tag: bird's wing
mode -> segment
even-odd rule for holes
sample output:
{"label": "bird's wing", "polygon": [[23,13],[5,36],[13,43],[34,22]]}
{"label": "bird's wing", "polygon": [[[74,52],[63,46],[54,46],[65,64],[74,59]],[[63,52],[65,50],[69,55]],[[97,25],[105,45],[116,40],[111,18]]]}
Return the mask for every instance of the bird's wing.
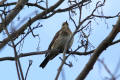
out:
{"label": "bird's wing", "polygon": [[55,41],[58,37],[61,30],[59,30],[55,35],[53,39],[48,48],[48,50],[50,50]]}

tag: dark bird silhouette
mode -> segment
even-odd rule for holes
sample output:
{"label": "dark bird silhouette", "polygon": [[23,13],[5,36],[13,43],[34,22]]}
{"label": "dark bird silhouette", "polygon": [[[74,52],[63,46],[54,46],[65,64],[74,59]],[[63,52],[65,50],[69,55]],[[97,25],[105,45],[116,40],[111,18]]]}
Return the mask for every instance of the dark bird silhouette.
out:
{"label": "dark bird silhouette", "polygon": [[[67,22],[67,21],[63,23],[61,28],[55,35],[53,39],[48,48],[48,50],[51,50],[51,53],[50,51],[47,55],[46,53],[46,58],[44,60],[40,65],[40,67],[44,68],[50,60],[51,60],[56,57],[59,53],[59,52],[63,52],[64,49],[67,42],[70,38],[72,34],[71,29],[70,31],[69,26]],[[68,45],[68,49],[67,50],[72,46],[73,40],[73,38]]]}

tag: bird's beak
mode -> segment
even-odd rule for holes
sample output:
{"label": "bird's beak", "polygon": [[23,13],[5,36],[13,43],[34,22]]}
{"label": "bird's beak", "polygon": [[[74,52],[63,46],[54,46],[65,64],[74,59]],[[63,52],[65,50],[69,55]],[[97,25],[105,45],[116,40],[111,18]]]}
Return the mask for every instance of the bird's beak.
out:
{"label": "bird's beak", "polygon": [[67,19],[66,22],[67,24]]}

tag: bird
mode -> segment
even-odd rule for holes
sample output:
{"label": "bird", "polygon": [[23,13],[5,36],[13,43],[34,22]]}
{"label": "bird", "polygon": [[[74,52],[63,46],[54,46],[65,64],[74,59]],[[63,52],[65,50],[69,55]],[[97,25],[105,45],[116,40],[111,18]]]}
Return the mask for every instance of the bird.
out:
{"label": "bird", "polygon": [[[40,65],[40,67],[44,68],[50,60],[51,60],[56,57],[59,53],[59,52],[63,52],[66,44],[69,39],[71,38],[72,34],[71,30],[70,30],[69,25],[66,20],[62,25],[61,29],[56,33],[48,48],[48,50],[51,50],[51,52],[47,53],[45,57],[46,57]],[[72,46],[73,42],[73,37],[68,44],[67,50],[68,52],[68,49]]]}

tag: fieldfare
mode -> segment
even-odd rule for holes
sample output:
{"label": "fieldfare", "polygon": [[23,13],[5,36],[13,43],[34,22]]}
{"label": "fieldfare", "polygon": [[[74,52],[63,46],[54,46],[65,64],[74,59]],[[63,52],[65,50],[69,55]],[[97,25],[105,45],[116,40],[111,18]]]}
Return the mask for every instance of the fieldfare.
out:
{"label": "fieldfare", "polygon": [[[63,52],[64,49],[67,42],[70,38],[72,34],[71,30],[69,29],[69,25],[68,25],[67,21],[62,24],[62,28],[56,33],[53,39],[48,48],[48,52],[50,50],[52,51],[46,54],[46,58],[44,60],[40,65],[40,67],[44,68],[46,66],[48,62],[54,58],[61,52]],[[73,38],[68,45],[68,49],[67,50],[72,46],[73,40]]]}

